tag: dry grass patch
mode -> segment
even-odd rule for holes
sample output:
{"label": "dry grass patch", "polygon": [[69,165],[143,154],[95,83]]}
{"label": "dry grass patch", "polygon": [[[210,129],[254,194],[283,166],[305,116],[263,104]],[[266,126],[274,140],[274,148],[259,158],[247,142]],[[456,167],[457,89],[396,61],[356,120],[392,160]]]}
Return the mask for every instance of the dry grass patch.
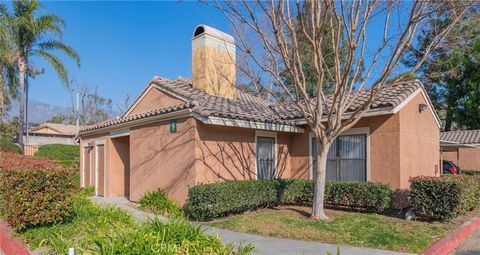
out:
{"label": "dry grass patch", "polygon": [[327,210],[327,215],[331,218],[326,221],[314,221],[309,218],[310,212],[310,207],[288,206],[266,209],[221,219],[208,223],[210,226],[242,232],[275,237],[332,243],[375,248],[407,252],[419,253],[431,244],[446,235],[457,224],[453,223],[431,223],[416,221],[407,221],[402,219],[376,214],[331,210]]}

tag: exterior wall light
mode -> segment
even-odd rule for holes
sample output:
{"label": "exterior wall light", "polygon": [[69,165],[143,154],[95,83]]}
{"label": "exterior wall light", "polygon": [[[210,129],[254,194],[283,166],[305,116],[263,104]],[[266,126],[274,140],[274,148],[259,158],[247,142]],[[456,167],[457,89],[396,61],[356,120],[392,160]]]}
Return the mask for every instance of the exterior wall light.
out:
{"label": "exterior wall light", "polygon": [[422,103],[420,104],[419,105],[419,111],[420,113],[426,110],[427,109],[427,105]]}

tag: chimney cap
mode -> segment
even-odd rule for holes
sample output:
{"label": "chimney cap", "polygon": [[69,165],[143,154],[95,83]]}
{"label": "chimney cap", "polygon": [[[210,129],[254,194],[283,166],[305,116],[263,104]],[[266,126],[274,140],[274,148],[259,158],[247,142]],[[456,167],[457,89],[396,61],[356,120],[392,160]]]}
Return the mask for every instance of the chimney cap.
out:
{"label": "chimney cap", "polygon": [[205,34],[205,35],[209,35],[217,38],[234,44],[235,42],[233,36],[230,35],[212,27],[208,26],[204,24],[200,24],[194,29],[193,36],[192,40],[193,40]]}

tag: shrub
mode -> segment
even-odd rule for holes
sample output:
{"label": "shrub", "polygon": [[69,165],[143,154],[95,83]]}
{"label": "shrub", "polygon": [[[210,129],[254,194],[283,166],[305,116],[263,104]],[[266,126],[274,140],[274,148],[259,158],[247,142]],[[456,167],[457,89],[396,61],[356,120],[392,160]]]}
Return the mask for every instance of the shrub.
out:
{"label": "shrub", "polygon": [[479,205],[480,199],[480,179],[476,177],[464,176],[435,177],[415,177],[410,180],[410,187],[411,189],[410,200],[413,210],[420,216],[432,220],[447,220],[455,217],[460,214],[473,209]]}
{"label": "shrub", "polygon": [[[190,188],[187,202],[184,208],[188,215],[194,219],[205,220],[264,207],[274,206],[278,204],[292,204],[297,205],[308,204],[312,204],[314,191],[314,181],[310,180],[252,180],[248,181],[230,181],[219,183],[198,185]],[[327,182],[325,192],[325,204],[332,207],[347,207],[350,209],[360,209],[378,212],[382,212],[390,208],[392,196],[392,190],[386,185],[377,183],[365,182]]]}
{"label": "shrub", "polygon": [[159,189],[157,191],[145,193],[139,200],[140,209],[149,211],[156,214],[161,214],[167,216],[181,216],[181,211],[177,204],[173,201],[168,198],[165,192]]}
{"label": "shrub", "polygon": [[330,182],[326,184],[325,198],[326,204],[333,206],[347,207],[353,209],[364,209],[376,212],[383,212],[387,210],[391,207],[392,191],[389,186],[381,183],[363,182],[351,182],[342,181],[338,182]]}
{"label": "shrub", "polygon": [[79,167],[80,150],[78,145],[54,144],[41,145],[38,150],[35,154],[35,156],[40,157],[44,157],[49,159],[55,162],[63,165],[69,167]]}
{"label": "shrub", "polygon": [[[332,207],[347,207],[351,209],[364,209],[377,212],[382,212],[390,208],[392,196],[392,190],[386,185],[378,183],[364,182],[345,182],[327,182],[325,189],[325,204]],[[282,190],[280,195],[282,204],[310,204],[313,202],[314,186],[314,180],[283,180]]]}
{"label": "shrub", "polygon": [[27,227],[47,224],[61,222],[71,215],[72,211],[72,195],[77,187],[73,181],[74,171],[67,169],[45,169],[23,168],[0,170],[0,214],[2,218],[15,228],[19,229],[23,229]]}
{"label": "shrub", "polygon": [[272,206],[277,203],[278,190],[279,182],[274,180],[245,180],[243,181],[230,181],[208,184],[202,184],[191,187],[188,192],[188,197],[184,209],[188,216],[197,220],[205,220],[217,217],[225,216],[231,214],[244,212],[250,210]]}
{"label": "shrub", "polygon": [[462,170],[462,173],[466,175],[480,175],[480,170]]}
{"label": "shrub", "polygon": [[0,169],[17,169],[21,168],[42,169],[49,169],[58,168],[61,166],[54,164],[51,160],[44,158],[38,158],[30,156],[21,155],[14,153],[8,152],[4,152],[0,151]]}
{"label": "shrub", "polygon": [[11,141],[10,141],[6,139],[1,139],[0,137],[0,151],[4,151],[19,154],[21,154],[21,148],[16,144]]}

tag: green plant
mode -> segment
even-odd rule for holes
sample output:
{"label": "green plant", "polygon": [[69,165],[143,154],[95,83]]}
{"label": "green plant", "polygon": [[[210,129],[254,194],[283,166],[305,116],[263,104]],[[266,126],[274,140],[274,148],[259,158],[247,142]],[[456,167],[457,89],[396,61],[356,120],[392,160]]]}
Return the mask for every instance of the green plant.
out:
{"label": "green plant", "polygon": [[139,223],[127,211],[111,206],[99,206],[87,198],[94,193],[94,189],[90,187],[79,191],[74,197],[74,211],[71,220],[62,223],[30,228],[20,232],[22,239],[33,249],[40,247],[45,247],[48,254],[65,254],[69,247],[73,247],[78,254],[235,254],[251,254],[252,244],[241,244],[236,247],[232,244],[222,244],[217,237],[204,234],[200,227],[191,225],[186,221],[177,219],[164,223],[157,219],[149,222]]}
{"label": "green plant", "polygon": [[21,148],[16,144],[9,140],[5,139],[0,139],[0,151],[12,152],[13,153],[21,154]]}
{"label": "green plant", "polygon": [[69,169],[45,169],[19,168],[17,169],[7,169],[0,172],[0,214],[2,218],[15,228],[20,229],[24,229],[28,227],[48,224],[62,222],[71,215],[73,210],[72,197],[77,187],[73,179],[76,172]]}
{"label": "green plant", "polygon": [[161,214],[167,216],[182,216],[182,211],[175,202],[169,199],[164,191],[159,188],[157,191],[145,193],[139,200],[140,209],[144,210],[149,211],[156,214]]}
{"label": "green plant", "polygon": [[34,156],[40,157],[44,157],[49,159],[56,163],[62,164],[67,167],[79,167],[80,150],[78,145],[53,144],[44,145],[40,146]]}
{"label": "green plant", "polygon": [[[392,199],[392,190],[386,185],[378,183],[364,182],[351,182],[342,181],[338,182],[327,182],[325,192],[325,204],[326,204],[332,207],[347,207],[351,209],[364,209],[377,212],[382,212],[390,208]],[[292,204],[296,205],[311,204],[313,200],[314,181],[310,180],[282,180],[280,196],[280,204]]]}
{"label": "green plant", "polygon": [[480,170],[462,170],[463,174],[468,175],[480,175]]}
{"label": "green plant", "polygon": [[188,216],[197,220],[205,220],[213,218],[225,216],[231,214],[239,213],[259,208],[263,208],[276,205],[277,201],[279,182],[275,180],[243,180],[241,181],[229,181],[207,184],[202,184],[194,186],[189,189],[188,196],[184,209]]}
{"label": "green plant", "polygon": [[460,214],[478,207],[480,202],[480,178],[473,176],[467,176],[457,175],[459,176],[437,177],[418,177],[410,179],[410,186],[411,190],[410,197],[410,202],[414,211],[420,216],[433,220],[447,220],[455,217]]}

